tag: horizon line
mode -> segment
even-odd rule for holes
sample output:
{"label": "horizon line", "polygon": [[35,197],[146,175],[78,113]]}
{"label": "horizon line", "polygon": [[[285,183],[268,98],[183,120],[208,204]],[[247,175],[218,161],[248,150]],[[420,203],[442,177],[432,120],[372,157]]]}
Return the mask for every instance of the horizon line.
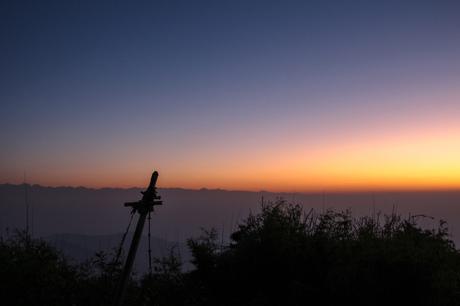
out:
{"label": "horizon line", "polygon": [[[425,188],[421,187],[415,188],[374,188],[376,189],[369,188],[331,188],[322,190],[318,189],[314,189],[301,191],[276,191],[265,189],[239,189],[213,188],[205,187],[195,188],[179,187],[157,187],[158,189],[169,190],[202,191],[212,191],[235,192],[265,193],[282,194],[341,194],[364,193],[372,194],[373,193],[407,193],[422,192],[420,193],[429,192],[460,192],[460,187],[447,187],[443,188],[437,187]],[[147,187],[131,186],[133,187],[116,187],[112,186],[96,187],[92,187],[80,185],[45,185],[29,183],[17,183],[17,184],[6,182],[0,183],[0,184],[1,185],[21,186],[26,185],[31,187],[52,188],[69,188],[76,189],[99,190],[110,189],[127,190],[134,189],[143,190]]]}

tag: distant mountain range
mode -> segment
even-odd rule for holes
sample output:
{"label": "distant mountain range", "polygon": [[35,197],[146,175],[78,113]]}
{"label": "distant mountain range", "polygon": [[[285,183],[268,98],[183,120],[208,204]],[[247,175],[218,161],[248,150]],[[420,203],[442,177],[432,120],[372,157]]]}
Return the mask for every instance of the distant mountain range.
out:
{"label": "distant mountain range", "polygon": [[[236,228],[237,224],[251,212],[259,211],[261,201],[272,201],[281,196],[289,202],[302,204],[305,208],[320,211],[331,208],[342,210],[349,209],[356,215],[373,214],[379,211],[390,213],[394,210],[404,216],[422,214],[433,216],[435,220],[426,218],[421,221],[426,227],[433,227],[440,218],[448,221],[454,240],[460,246],[460,191],[433,192],[325,193],[304,194],[215,190],[158,189],[164,204],[157,207],[152,218],[152,234],[156,240],[156,245],[170,246],[179,243],[183,249],[186,238],[198,235],[202,227],[206,228],[215,227],[226,241],[230,232]],[[78,259],[94,251],[100,246],[104,248],[110,247],[125,229],[129,219],[130,209],[122,206],[126,202],[139,200],[141,196],[139,188],[122,189],[114,188],[93,189],[80,187],[45,187],[37,185],[27,185],[30,206],[31,226],[34,236],[43,237],[52,242],[61,243],[61,247]],[[25,228],[25,185],[0,184],[0,235],[8,228]]]}

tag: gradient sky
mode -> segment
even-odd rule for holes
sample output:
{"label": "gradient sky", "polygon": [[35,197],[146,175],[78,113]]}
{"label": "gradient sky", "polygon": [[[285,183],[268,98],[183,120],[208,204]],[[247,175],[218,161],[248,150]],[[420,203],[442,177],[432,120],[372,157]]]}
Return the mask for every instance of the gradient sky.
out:
{"label": "gradient sky", "polygon": [[211,188],[287,191],[378,189],[439,189],[460,187],[460,1],[145,1],[10,1],[0,3],[0,182],[20,183],[26,170],[29,182],[47,185],[120,186],[145,186],[153,168],[160,172],[159,185],[164,187]]}

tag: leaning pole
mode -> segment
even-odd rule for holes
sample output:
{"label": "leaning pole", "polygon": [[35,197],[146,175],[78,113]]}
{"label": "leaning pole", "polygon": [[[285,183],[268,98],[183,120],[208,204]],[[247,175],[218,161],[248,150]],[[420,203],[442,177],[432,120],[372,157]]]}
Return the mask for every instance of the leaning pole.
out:
{"label": "leaning pole", "polygon": [[141,200],[136,202],[129,202],[124,204],[125,207],[132,207],[133,211],[139,214],[137,225],[132,240],[127,258],[115,293],[114,306],[122,306],[128,283],[129,278],[131,274],[133,265],[145,223],[148,213],[153,211],[154,206],[162,204],[161,197],[157,195],[156,188],[156,184],[158,177],[158,172],[154,171],[151,177],[150,183],[145,192],[141,192],[143,195]]}

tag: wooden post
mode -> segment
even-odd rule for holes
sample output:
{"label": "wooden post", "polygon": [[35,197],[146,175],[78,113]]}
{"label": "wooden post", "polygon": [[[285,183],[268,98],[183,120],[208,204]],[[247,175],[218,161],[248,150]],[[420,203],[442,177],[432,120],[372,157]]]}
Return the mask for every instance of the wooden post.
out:
{"label": "wooden post", "polygon": [[142,192],[143,196],[142,201],[125,203],[125,206],[132,208],[139,213],[139,217],[126,261],[115,293],[114,306],[122,306],[128,283],[129,278],[131,274],[133,265],[143,230],[147,214],[152,211],[155,205],[162,205],[162,201],[158,201],[161,199],[156,193],[156,183],[158,176],[158,172],[154,171],[151,178],[150,184],[146,191]]}

